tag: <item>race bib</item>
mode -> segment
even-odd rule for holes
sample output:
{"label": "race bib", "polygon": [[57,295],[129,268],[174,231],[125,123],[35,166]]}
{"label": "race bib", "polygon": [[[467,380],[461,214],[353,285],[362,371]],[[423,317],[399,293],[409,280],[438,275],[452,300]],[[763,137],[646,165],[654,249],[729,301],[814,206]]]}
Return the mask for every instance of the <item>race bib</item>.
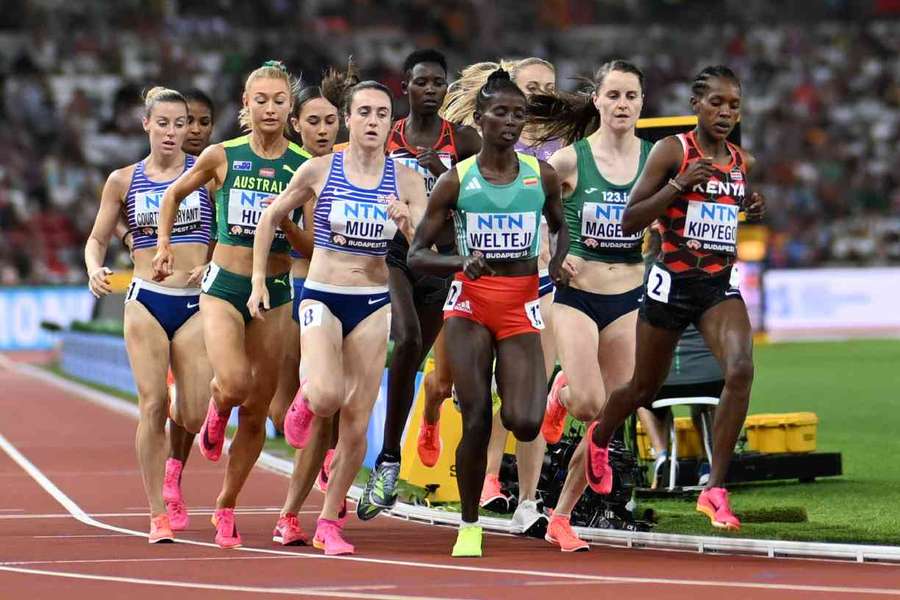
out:
{"label": "race bib", "polygon": [[[232,188],[229,192],[227,216],[228,229],[231,235],[240,236],[254,236],[263,212],[274,200],[277,194],[269,192],[254,191]],[[280,227],[276,225],[275,239],[284,240],[285,236]]]}
{"label": "race bib", "polygon": [[651,268],[647,281],[646,288],[647,296],[659,302],[668,303],[672,281],[670,273],[654,264]]}
{"label": "race bib", "polygon": [[[158,226],[159,214],[164,191],[152,191],[135,193],[134,206],[134,218],[135,226],[145,235],[156,235],[156,230]],[[180,235],[198,229],[201,223],[201,197],[199,191],[194,191],[180,203],[172,231],[172,235]]]}
{"label": "race bib", "polygon": [[[401,164],[419,173],[425,180],[426,193],[429,197],[438,178],[427,168],[419,164],[417,159],[413,157],[397,157],[396,160]],[[448,171],[452,166],[452,158],[449,153],[439,152],[438,156],[441,162]]]}
{"label": "race bib", "polygon": [[387,247],[387,242],[393,238],[397,230],[397,225],[388,215],[388,202],[362,202],[349,200],[336,200],[332,202],[329,219],[332,231],[331,235],[333,243],[350,248],[373,250],[381,250]]}
{"label": "race bib", "polygon": [[466,216],[466,228],[467,244],[470,252],[481,252],[486,260],[505,260],[526,258],[530,256],[535,239],[538,234],[538,217],[534,212],[511,213],[476,213],[468,212]]}
{"label": "race bib", "polygon": [[585,202],[582,209],[581,234],[583,243],[590,248],[611,248],[616,249],[629,248],[641,243],[644,234],[643,230],[632,235],[627,236],[623,234],[621,225],[623,216],[627,203],[627,194],[625,194],[626,203],[596,202]]}
{"label": "race bib", "polygon": [[739,206],[709,202],[690,201],[688,207],[683,234],[688,248],[729,254],[734,255],[736,251],[736,240],[738,224]]}

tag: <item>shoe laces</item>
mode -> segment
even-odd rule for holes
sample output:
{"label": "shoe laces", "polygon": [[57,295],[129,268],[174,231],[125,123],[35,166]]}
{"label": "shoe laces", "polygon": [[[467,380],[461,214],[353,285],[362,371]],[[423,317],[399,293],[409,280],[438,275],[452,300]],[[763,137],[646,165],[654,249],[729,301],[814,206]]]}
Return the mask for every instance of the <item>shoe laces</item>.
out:
{"label": "shoe laces", "polygon": [[299,529],[299,521],[297,515],[292,513],[288,513],[282,517],[283,524],[288,528],[292,530]]}
{"label": "shoe laces", "polygon": [[399,472],[400,463],[392,463],[384,462],[377,468],[377,476],[382,479],[384,489],[388,489],[392,490],[395,488]]}

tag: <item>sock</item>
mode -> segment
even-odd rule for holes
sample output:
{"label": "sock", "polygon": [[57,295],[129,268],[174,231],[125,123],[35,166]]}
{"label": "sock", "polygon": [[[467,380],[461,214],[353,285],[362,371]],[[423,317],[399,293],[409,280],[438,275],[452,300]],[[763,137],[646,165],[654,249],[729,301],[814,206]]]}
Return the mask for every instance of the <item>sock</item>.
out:
{"label": "sock", "polygon": [[401,459],[401,452],[400,448],[394,449],[383,448],[376,460],[376,467],[384,462],[393,463],[399,463]]}
{"label": "sock", "polygon": [[476,522],[468,522],[462,521],[461,520],[459,529],[464,529],[474,527],[480,527],[480,520],[476,518]]}

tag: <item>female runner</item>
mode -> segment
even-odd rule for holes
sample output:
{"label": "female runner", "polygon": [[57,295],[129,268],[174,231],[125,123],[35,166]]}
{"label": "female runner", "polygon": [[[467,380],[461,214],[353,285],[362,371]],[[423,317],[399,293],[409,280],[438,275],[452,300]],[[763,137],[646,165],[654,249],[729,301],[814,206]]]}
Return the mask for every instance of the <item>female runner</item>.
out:
{"label": "female runner", "polygon": [[[215,376],[211,385],[212,393],[199,444],[201,453],[213,462],[221,458],[227,423],[232,408],[240,406],[238,430],[231,445],[226,475],[213,518],[217,531],[214,541],[225,549],[242,544],[233,516],[238,495],[264,444],[267,411],[275,390],[282,353],[282,332],[287,328],[292,296],[288,234],[296,237],[299,231],[290,219],[299,219],[299,213],[281,221],[282,230],[271,244],[274,250],[266,268],[272,308],[265,321],[252,321],[246,305],[251,290],[252,246],[258,221],[273,196],[285,188],[293,172],[308,158],[302,150],[282,135],[291,109],[293,79],[279,61],[269,61],[249,75],[245,84],[241,124],[250,134],[208,147],[201,155],[194,166],[169,188],[163,198],[157,253],[152,263],[159,278],[173,271],[176,258],[172,253],[169,235],[178,205],[192,191],[210,182],[216,190],[218,244],[202,282],[201,311],[204,315],[204,337]],[[302,246],[302,235],[295,245]]]}
{"label": "female runner", "polygon": [[346,151],[312,159],[298,170],[287,188],[262,216],[254,249],[253,292],[246,306],[252,315],[268,321],[271,292],[264,284],[265,267],[275,223],[301,205],[317,198],[314,213],[315,247],[299,310],[303,367],[300,390],[285,419],[285,432],[304,432],[295,442],[304,445],[315,420],[340,412],[339,435],[325,500],[312,543],[329,555],[354,553],[354,548],[343,536],[343,524],[339,517],[346,495],[362,463],[366,449],[366,431],[383,372],[387,345],[390,301],[386,260],[389,242],[398,230],[411,240],[414,219],[423,212],[426,201],[424,182],[420,175],[385,156],[384,150],[391,124],[392,98],[386,86],[367,80],[352,87],[344,102],[345,121],[351,137]]}
{"label": "female runner", "polygon": [[194,164],[195,159],[181,150],[187,131],[188,108],[184,97],[174,90],[158,87],[146,93],[143,126],[149,135],[150,155],[140,162],[114,171],[105,184],[98,213],[85,249],[85,260],[92,293],[99,297],[110,293],[109,269],[103,266],[110,237],[123,210],[133,239],[134,276],[126,294],[124,317],[126,345],[138,392],[140,415],[136,438],[136,448],[151,514],[149,543],[174,541],[173,529],[162,497],[166,455],[166,423],[168,408],[167,371],[170,361],[183,399],[175,417],[187,431],[198,432],[202,419],[202,409],[211,376],[201,333],[202,322],[198,314],[199,290],[189,283],[192,269],[206,262],[212,213],[208,189],[200,188],[190,195],[182,209],[172,219],[176,228],[169,227],[173,254],[178,257],[180,269],[154,284],[151,260],[157,239],[161,196],[174,180]]}
{"label": "female runner", "polygon": [[[463,418],[463,434],[455,456],[462,507],[462,521],[453,556],[482,556],[482,531],[478,523],[478,501],[485,473],[487,444],[490,436],[492,416],[491,383],[496,348],[497,384],[504,401],[500,410],[504,425],[521,441],[532,441],[539,431],[546,382],[539,333],[543,326],[538,295],[538,257],[541,213],[546,215],[551,232],[558,234],[558,245],[549,269],[556,280],[563,278],[562,262],[569,245],[562,217],[557,176],[551,167],[530,156],[516,153],[514,147],[525,124],[526,98],[505,70],[497,69],[477,94],[474,117],[483,134],[482,150],[441,177],[433,191],[426,215],[409,252],[410,267],[441,276],[457,272],[445,305],[447,351]],[[453,210],[460,256],[442,256],[431,249],[449,212]]]}
{"label": "female runner", "polygon": [[748,409],[753,374],[752,332],[745,304],[733,282],[738,212],[746,204],[749,218],[763,214],[766,200],[757,192],[750,194],[748,176],[755,158],[726,139],[740,118],[741,86],[735,74],[724,65],[703,68],[692,84],[691,106],[698,119],[698,126],[689,133],[664,138],[654,148],[625,208],[621,225],[623,235],[633,235],[658,218],[663,247],[647,276],[639,315],[634,373],[626,385],[615,390],[585,435],[588,440],[586,476],[594,492],[605,494],[611,490],[612,480],[607,447],[615,429],[638,407],[648,407],[667,376],[674,348],[687,325],[696,325],[723,369],[725,385],[713,424],[713,455],[710,477],[698,500],[697,510],[709,517],[714,527],[739,530],[740,522],[731,510],[724,484],[736,441]]}

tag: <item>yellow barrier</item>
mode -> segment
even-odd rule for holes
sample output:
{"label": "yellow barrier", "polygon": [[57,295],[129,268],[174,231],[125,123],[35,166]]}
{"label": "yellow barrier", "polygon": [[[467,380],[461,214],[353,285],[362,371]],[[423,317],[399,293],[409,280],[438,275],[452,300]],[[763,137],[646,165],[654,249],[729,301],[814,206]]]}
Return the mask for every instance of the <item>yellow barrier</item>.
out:
{"label": "yellow barrier", "polygon": [[[442,443],[442,452],[436,465],[431,468],[424,466],[419,459],[416,447],[425,402],[424,383],[422,384],[415,399],[411,418],[402,449],[402,454],[400,478],[413,485],[425,488],[437,486],[435,492],[427,498],[433,502],[459,502],[459,496],[456,475],[455,455],[462,431],[461,415],[451,401],[445,401],[441,407],[440,428],[440,435]],[[505,453],[515,453],[515,438],[510,435],[507,440]],[[434,369],[433,359],[428,359],[424,371],[425,376]]]}

